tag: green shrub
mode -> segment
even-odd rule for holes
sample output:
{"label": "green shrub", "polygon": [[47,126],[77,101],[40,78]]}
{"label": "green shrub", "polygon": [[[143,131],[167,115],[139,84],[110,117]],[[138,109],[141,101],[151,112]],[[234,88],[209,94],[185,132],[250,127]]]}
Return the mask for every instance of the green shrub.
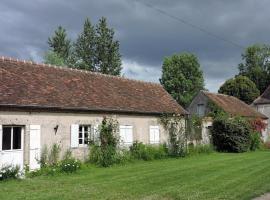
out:
{"label": "green shrub", "polygon": [[195,145],[191,144],[189,146],[189,155],[204,154],[209,154],[213,152],[214,152],[213,146],[209,144],[199,144]]}
{"label": "green shrub", "polygon": [[228,117],[219,117],[215,119],[214,118],[212,129],[211,129],[213,144],[218,151],[229,152],[245,152],[249,150],[250,149],[251,139],[251,133],[252,131],[249,123],[244,119],[240,117],[226,118]]}
{"label": "green shrub", "polygon": [[154,146],[152,145],[146,145],[140,142],[135,141],[133,144],[130,148],[131,156],[135,159],[142,160],[146,160],[161,159],[167,156],[168,155],[166,147],[163,145]]}
{"label": "green shrub", "polygon": [[117,151],[117,147],[119,142],[119,140],[117,136],[118,128],[118,123],[117,121],[112,119],[112,118],[107,119],[105,116],[102,121],[101,125],[99,128],[99,136],[100,144],[95,144],[90,146],[89,151],[90,149],[89,158],[90,162],[91,162],[103,167],[108,167],[118,162],[119,160]]}
{"label": "green shrub", "polygon": [[57,165],[59,161],[61,148],[60,147],[58,144],[53,144],[50,151],[48,158],[48,161],[50,166],[55,166]]}
{"label": "green shrub", "polygon": [[251,139],[250,150],[253,151],[254,151],[261,148],[262,144],[262,141],[259,133],[257,132],[252,132],[251,135]]}
{"label": "green shrub", "polygon": [[0,170],[0,181],[2,180],[13,179],[17,179],[23,176],[22,171],[21,173],[20,168],[19,166],[7,165],[8,166],[3,166]]}
{"label": "green shrub", "polygon": [[75,172],[81,168],[81,162],[73,158],[68,158],[62,161],[61,162],[59,168],[60,166],[60,172],[70,173],[74,173]]}

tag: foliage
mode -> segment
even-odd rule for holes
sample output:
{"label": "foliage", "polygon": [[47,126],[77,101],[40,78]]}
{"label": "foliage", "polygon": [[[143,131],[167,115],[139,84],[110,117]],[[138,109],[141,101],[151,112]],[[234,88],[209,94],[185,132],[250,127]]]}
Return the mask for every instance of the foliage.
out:
{"label": "foliage", "polygon": [[[56,53],[59,57],[65,60],[69,57],[71,45],[71,41],[67,38],[67,34],[65,29],[61,26],[58,26],[58,27],[55,31],[53,36],[49,38],[48,39],[48,43],[52,51]],[[52,64],[51,62],[50,64]]]}
{"label": "foliage", "polygon": [[119,41],[114,39],[114,30],[108,27],[106,18],[102,17],[96,26],[93,26],[88,18],[85,20],[82,33],[80,33],[76,41],[71,44],[70,40],[67,37],[65,29],[60,26],[55,32],[53,36],[49,38],[48,43],[52,51],[57,54],[49,54],[45,56],[45,60],[48,64],[63,65],[62,61],[64,60],[64,63],[70,67],[75,67],[81,69],[113,75],[118,76],[121,74],[122,67],[121,66],[121,57],[119,47]]}
{"label": "foliage", "polygon": [[191,102],[193,98],[199,91],[203,89],[204,85],[203,73],[201,71],[199,62],[196,56],[192,54],[186,53],[181,53],[183,54],[174,55],[170,57],[165,57],[162,67],[162,76],[160,82],[167,91],[167,92],[171,94],[174,99],[182,106],[187,107]]}
{"label": "foliage", "polygon": [[134,159],[143,160],[149,160],[160,159],[164,158],[168,155],[167,152],[166,146],[162,145],[155,146],[153,145],[146,145],[140,142],[136,142],[138,141],[134,142],[132,146],[130,146],[130,150],[131,154]]}
{"label": "foliage", "polygon": [[266,141],[263,146],[264,146],[265,149],[270,149],[270,141]]}
{"label": "foliage", "polygon": [[67,158],[63,160],[62,160],[59,167],[60,167],[60,171],[62,172],[69,173],[73,173],[80,169],[81,167],[81,163],[80,161],[73,158]]}
{"label": "foliage", "polygon": [[191,144],[188,145],[189,149],[188,150],[188,154],[191,155],[205,154],[209,154],[213,152],[214,152],[213,146],[209,144],[197,144],[195,145],[191,143]]}
{"label": "foliage", "polygon": [[239,75],[234,78],[227,80],[220,88],[218,92],[224,94],[228,95],[233,96],[243,101],[248,104],[250,104],[260,95],[260,91],[257,88],[254,82],[249,79],[248,77]]}
{"label": "foliage", "polygon": [[58,66],[62,66],[66,65],[64,58],[63,58],[57,54],[58,53],[51,51],[49,51],[45,53],[44,58],[44,62],[45,64],[49,64]]}
{"label": "foliage", "polygon": [[255,83],[255,84],[260,91],[260,93],[263,93],[266,88],[268,87],[270,80],[270,45],[264,45],[256,44],[246,48],[246,49],[244,53],[242,54],[242,58],[243,62],[239,64],[239,74],[242,75],[246,76]]}
{"label": "foliage", "polygon": [[10,179],[17,179],[21,177],[22,177],[23,174],[22,173],[19,166],[8,165],[6,166],[2,166],[4,167],[0,168],[0,181]]}
{"label": "foliage", "polygon": [[116,75],[120,75],[122,67],[121,66],[121,56],[119,52],[119,42],[114,40],[114,30],[109,28],[108,27],[107,23],[106,18],[102,17],[96,27],[96,56],[95,58],[97,71],[98,71],[104,74]]}
{"label": "foliage", "polygon": [[251,134],[251,138],[250,149],[252,151],[254,151],[261,148],[262,144],[262,139],[261,141],[260,133],[259,133],[255,131],[254,130]]}
{"label": "foliage", "polygon": [[48,149],[46,145],[42,148],[41,152],[41,156],[39,162],[41,166],[41,167],[52,166],[57,166],[57,165],[59,162],[60,157],[60,153],[61,149],[59,145],[54,143],[51,147],[50,152]]}
{"label": "foliage", "polygon": [[192,140],[200,141],[202,138],[202,118],[196,115],[192,115],[188,118],[187,122],[187,126],[188,132],[187,136],[189,141],[194,141]]}
{"label": "foliage", "polygon": [[95,163],[100,166],[104,167],[108,167],[116,163],[117,153],[117,147],[119,143],[119,138],[117,137],[118,129],[118,122],[112,118],[108,118],[104,117],[101,124],[99,128],[99,135],[100,145],[97,144],[93,145],[89,148],[90,150],[89,157],[91,162]]}
{"label": "foliage", "polygon": [[187,135],[185,131],[185,119],[180,115],[171,115],[165,114],[160,118],[160,122],[168,133],[169,137],[168,152],[170,156],[181,157],[185,156],[187,152]]}
{"label": "foliage", "polygon": [[261,134],[262,134],[262,133],[267,127],[267,123],[266,123],[260,118],[255,118],[257,119],[253,119],[249,120],[249,122],[253,130]]}
{"label": "foliage", "polygon": [[213,119],[217,118],[228,117],[230,116],[221,108],[214,103],[215,102],[209,101],[207,106],[209,110],[208,114],[207,115],[208,117],[212,117]]}
{"label": "foliage", "polygon": [[84,23],[83,31],[79,35],[76,41],[73,46],[74,46],[74,50],[72,53],[71,59],[72,65],[76,66],[77,68],[92,71],[97,71],[97,70],[95,66],[96,58],[95,60],[96,48],[96,35],[95,28],[91,23],[89,19],[87,18]]}
{"label": "foliage", "polygon": [[218,151],[231,152],[244,152],[249,150],[251,142],[251,132],[252,130],[249,123],[244,119],[240,117],[229,118],[225,117],[214,118],[213,124],[211,129],[213,144]]}

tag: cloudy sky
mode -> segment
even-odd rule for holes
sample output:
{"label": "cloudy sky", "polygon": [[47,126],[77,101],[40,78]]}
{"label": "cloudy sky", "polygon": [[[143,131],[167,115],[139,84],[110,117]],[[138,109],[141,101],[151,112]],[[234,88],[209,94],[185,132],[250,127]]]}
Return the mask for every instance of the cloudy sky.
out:
{"label": "cloudy sky", "polygon": [[[103,16],[107,17],[110,26],[115,29],[116,37],[120,42],[120,46],[123,62],[123,73],[128,77],[137,79],[157,82],[161,74],[161,68],[163,57],[184,51],[193,53],[197,55],[201,64],[205,78],[206,88],[215,92],[223,82],[237,73],[237,66],[241,59],[242,48],[255,43],[270,43],[270,15],[269,11],[270,0],[262,0],[258,1],[252,0],[206,0],[202,1],[196,0],[75,0],[1,0],[0,9],[0,55],[24,59],[32,59],[41,63],[44,52],[48,49],[47,40],[59,24],[66,28],[71,39],[75,39],[82,28],[84,18],[89,17],[94,24]],[[216,38],[206,33],[178,21],[172,17],[185,20],[189,23],[205,30],[221,38]],[[156,10],[160,9],[171,16],[167,16]],[[153,5],[153,9],[141,2]],[[239,46],[232,45],[231,41]],[[230,41],[226,43],[223,39]]]}

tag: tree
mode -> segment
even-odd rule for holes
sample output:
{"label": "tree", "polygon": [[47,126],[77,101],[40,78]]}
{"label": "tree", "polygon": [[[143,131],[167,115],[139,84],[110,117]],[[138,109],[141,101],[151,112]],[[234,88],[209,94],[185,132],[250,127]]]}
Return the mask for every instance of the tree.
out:
{"label": "tree", "polygon": [[230,95],[238,98],[248,104],[252,103],[260,94],[260,92],[257,88],[254,82],[251,81],[248,77],[239,75],[234,78],[227,80],[220,88],[218,92],[224,94]]}
{"label": "tree", "polygon": [[44,63],[46,64],[50,64],[58,66],[64,66],[66,64],[64,59],[61,57],[56,53],[52,51],[49,51],[45,53],[44,58]]}
{"label": "tree", "polygon": [[199,91],[203,89],[204,85],[204,81],[203,74],[200,68],[200,65],[196,56],[192,54],[187,53],[183,53],[178,55],[174,55],[170,57],[165,57],[162,68],[162,76],[160,82],[163,86],[181,106],[187,107],[191,103],[192,99]]}
{"label": "tree", "polygon": [[96,36],[95,29],[92,25],[88,17],[85,21],[83,31],[78,37],[75,43],[74,44],[74,51],[72,55],[71,61],[73,65],[81,69],[83,69],[91,71],[96,71],[95,64],[95,57],[96,43],[95,45],[96,40]]}
{"label": "tree", "polygon": [[266,88],[268,87],[270,80],[270,45],[261,45],[257,44],[252,46],[248,47],[242,55],[242,57],[243,63],[239,63],[239,74],[242,75],[246,76],[255,83],[257,87],[260,91],[260,93],[263,93]]}
{"label": "tree", "polygon": [[121,66],[121,56],[119,52],[119,42],[116,40],[114,40],[114,30],[109,28],[108,29],[106,18],[102,17],[96,27],[96,45],[95,60],[96,70],[104,74],[116,75],[120,75],[122,67]]}
{"label": "tree", "polygon": [[53,52],[57,53],[59,57],[64,58],[62,59],[67,60],[69,56],[71,46],[71,42],[67,37],[66,30],[61,26],[59,26],[52,37],[48,38],[48,42],[49,46]]}

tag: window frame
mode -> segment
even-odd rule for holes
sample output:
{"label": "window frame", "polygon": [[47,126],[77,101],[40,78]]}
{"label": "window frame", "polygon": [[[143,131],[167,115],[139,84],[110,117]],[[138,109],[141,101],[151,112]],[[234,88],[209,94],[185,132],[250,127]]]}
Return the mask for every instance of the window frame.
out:
{"label": "window frame", "polygon": [[[24,126],[16,125],[2,125],[2,135],[0,139],[1,139],[1,144],[2,146],[0,147],[0,151],[10,152],[11,151],[22,151],[24,148],[24,128],[25,128]],[[10,145],[10,149],[5,149],[4,151],[3,146],[3,142],[4,132],[4,128],[11,128],[11,134]],[[13,145],[14,139],[14,133],[13,129],[16,127],[17,127],[21,129],[20,134],[21,136],[21,140],[20,149],[14,149],[13,147],[14,143]]]}
{"label": "window frame", "polygon": [[[88,146],[91,139],[95,139],[93,137],[92,125],[90,124],[79,124],[78,135],[78,147],[86,147]],[[86,144],[85,141],[85,127],[88,127],[88,132],[87,130],[88,136],[88,140]],[[80,137],[80,132],[82,135],[82,137]],[[82,140],[82,142],[80,145],[80,140]],[[80,128],[82,128],[82,131],[80,131]]]}

